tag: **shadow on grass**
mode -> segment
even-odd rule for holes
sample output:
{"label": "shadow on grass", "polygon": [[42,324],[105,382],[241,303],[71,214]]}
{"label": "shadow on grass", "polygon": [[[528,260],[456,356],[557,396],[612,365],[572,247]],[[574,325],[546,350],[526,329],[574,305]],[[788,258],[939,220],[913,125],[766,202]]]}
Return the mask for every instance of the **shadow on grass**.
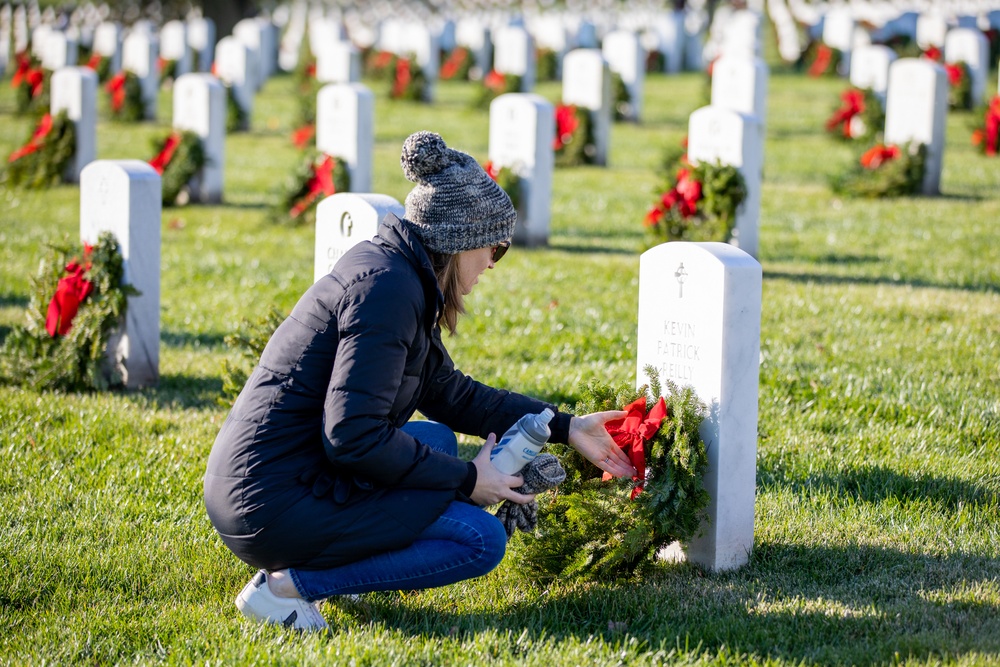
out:
{"label": "shadow on grass", "polygon": [[[515,655],[529,649],[532,641],[563,641],[571,638],[583,645],[600,636],[614,652],[614,644],[635,638],[643,651],[680,649],[712,655],[727,650],[766,658],[806,663],[856,665],[885,664],[903,657],[923,661],[943,655],[984,654],[1000,652],[1000,604],[974,599],[997,596],[990,592],[1000,560],[961,553],[941,557],[861,545],[815,546],[765,542],[756,547],[749,565],[734,573],[706,574],[691,565],[664,566],[644,581],[560,588],[508,604],[498,601],[493,611],[457,613],[417,604],[391,595],[370,595],[372,619],[405,633],[443,638],[494,631],[500,638],[498,650]],[[502,646],[506,634],[510,646]]]}
{"label": "shadow on grass", "polygon": [[763,275],[764,279],[787,280],[797,282],[808,282],[822,284],[849,284],[872,285],[884,284],[902,287],[929,288],[992,293],[1000,292],[1000,284],[994,283],[986,283],[967,285],[959,285],[936,282],[919,279],[903,280],[897,280],[884,276],[846,276],[826,274],[812,272],[794,273],[784,271],[764,270]]}
{"label": "shadow on grass", "polygon": [[157,386],[143,390],[143,395],[151,402],[161,408],[172,408],[179,409],[220,407],[219,399],[222,395],[222,388],[223,384],[221,378],[197,378],[178,375],[161,375]]}
{"label": "shadow on grass", "polygon": [[771,487],[787,489],[797,494],[812,493],[838,496],[866,503],[877,503],[889,500],[896,500],[903,503],[927,501],[947,510],[954,510],[962,506],[973,505],[997,505],[1000,501],[1000,493],[995,482],[993,487],[983,482],[966,480],[955,477],[919,473],[911,475],[903,474],[884,466],[865,466],[838,471],[824,471],[801,478],[788,477],[780,467],[769,468],[763,461],[758,470],[758,483],[763,490]]}
{"label": "shadow on grass", "polygon": [[207,333],[195,334],[190,332],[180,331],[161,331],[161,342],[165,345],[178,348],[185,347],[218,347],[224,345],[224,341],[225,335],[217,333]]}
{"label": "shadow on grass", "polygon": [[8,294],[0,294],[0,307],[12,307],[27,308],[30,302],[30,298],[24,295]]}

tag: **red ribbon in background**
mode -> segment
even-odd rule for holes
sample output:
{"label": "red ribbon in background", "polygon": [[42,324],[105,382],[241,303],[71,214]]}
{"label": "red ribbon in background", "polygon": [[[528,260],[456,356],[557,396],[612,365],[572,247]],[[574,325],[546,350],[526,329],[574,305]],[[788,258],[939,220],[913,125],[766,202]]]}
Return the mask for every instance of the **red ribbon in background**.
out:
{"label": "red ribbon in background", "polygon": [[[630,497],[633,501],[643,490],[645,479],[645,458],[644,443],[656,434],[667,415],[667,408],[662,395],[650,411],[646,413],[646,397],[640,397],[624,408],[628,414],[624,418],[607,422],[605,428],[616,444],[624,450],[637,472],[632,479],[637,482],[631,493]],[[601,477],[605,482],[613,478],[608,472]]]}
{"label": "red ribbon in background", "polygon": [[950,86],[954,88],[958,86],[962,81],[965,75],[965,67],[959,64],[946,64],[945,66]]}
{"label": "red ribbon in background", "polygon": [[992,156],[997,154],[1000,149],[1000,117],[1000,95],[993,97],[990,105],[987,110],[985,118],[986,142],[986,154]]}
{"label": "red ribbon in background", "polygon": [[313,174],[307,183],[307,192],[289,211],[290,216],[294,218],[302,214],[320,195],[329,196],[336,193],[333,177],[333,173],[337,163],[332,156],[326,156],[319,164],[313,166]]}
{"label": "red ribbon in background", "polygon": [[494,165],[492,161],[488,160],[483,165],[483,169],[492,180],[496,182],[499,175],[499,169]]}
{"label": "red ribbon in background", "polygon": [[93,53],[85,66],[95,71],[96,71],[100,65],[103,59],[102,55],[98,53]]}
{"label": "red ribbon in background", "polygon": [[922,53],[922,57],[937,62],[943,62],[943,54],[941,50],[934,46],[932,46]]}
{"label": "red ribbon in background", "polygon": [[[46,329],[50,336],[64,336],[69,330],[81,304],[93,291],[93,284],[83,276],[90,268],[89,261],[84,267],[74,261],[66,265],[65,269],[68,274],[59,280],[56,291],[49,304],[46,319]],[[85,245],[85,256],[89,254],[91,247]]]}
{"label": "red ribbon in background", "polygon": [[41,149],[44,145],[44,140],[52,129],[53,119],[50,114],[45,114],[40,120],[32,136],[26,144],[12,153],[8,159],[9,164],[27,155],[35,152]]}
{"label": "red ribbon in background", "polygon": [[411,68],[411,64],[409,59],[401,58],[397,60],[392,94],[394,98],[402,96],[412,79]]}
{"label": "red ribbon in background", "polygon": [[21,84],[31,70],[31,61],[29,56],[24,52],[20,52],[15,55],[17,66],[11,80],[11,87],[16,88]]}
{"label": "red ribbon in background", "polygon": [[297,148],[304,149],[309,143],[309,142],[315,134],[316,129],[314,124],[306,124],[293,131],[291,137],[292,141]]}
{"label": "red ribbon in background", "polygon": [[149,163],[157,172],[158,174],[162,175],[165,169],[169,164],[181,140],[181,135],[177,132],[173,132],[167,138],[162,149]]}
{"label": "red ribbon in background", "polygon": [[579,123],[576,117],[576,105],[558,105],[555,110],[556,122],[556,131],[553,143],[553,149],[558,150],[571,140],[573,133],[577,130]]}
{"label": "red ribbon in background", "polygon": [[841,124],[843,124],[842,132],[844,137],[851,138],[850,129],[850,123],[854,116],[864,112],[865,108],[863,92],[857,89],[852,88],[844,92],[841,96],[843,106],[826,122],[826,128],[829,132]]}
{"label": "red ribbon in background", "polygon": [[863,168],[873,170],[885,163],[900,157],[901,151],[899,147],[895,145],[887,145],[877,144],[862,155],[860,161]]}
{"label": "red ribbon in background", "polygon": [[831,48],[824,44],[820,44],[817,49],[816,57],[808,72],[809,76],[816,77],[823,75],[827,70],[832,60],[833,52]]}
{"label": "red ribbon in background", "polygon": [[126,74],[123,70],[113,75],[108,82],[106,87],[111,95],[111,107],[114,112],[120,111],[124,103],[126,94],[125,88]]}

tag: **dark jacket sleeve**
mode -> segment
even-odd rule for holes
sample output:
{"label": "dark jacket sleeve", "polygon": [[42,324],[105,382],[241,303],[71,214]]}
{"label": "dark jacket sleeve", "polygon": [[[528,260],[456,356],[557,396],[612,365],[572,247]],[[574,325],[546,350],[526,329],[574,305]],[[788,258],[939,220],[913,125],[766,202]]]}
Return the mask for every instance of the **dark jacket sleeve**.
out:
{"label": "dark jacket sleeve", "polygon": [[507,429],[522,416],[529,413],[538,413],[547,407],[556,412],[556,416],[550,424],[552,435],[549,442],[568,443],[569,423],[572,415],[559,412],[554,405],[513,392],[493,388],[478,382],[457,370],[440,340],[440,329],[434,329],[435,341],[444,353],[444,362],[441,366],[419,408],[422,413],[430,419],[444,423],[455,431],[484,438],[494,432],[498,440]]}
{"label": "dark jacket sleeve", "polygon": [[418,281],[403,282],[387,273],[371,274],[347,287],[338,315],[340,337],[334,366],[324,404],[323,439],[325,450],[331,462],[380,485],[401,488],[458,489],[469,476],[467,462],[431,449],[397,428],[390,417],[395,403],[409,401],[419,384],[420,367],[408,368],[409,352],[423,321],[424,297]]}

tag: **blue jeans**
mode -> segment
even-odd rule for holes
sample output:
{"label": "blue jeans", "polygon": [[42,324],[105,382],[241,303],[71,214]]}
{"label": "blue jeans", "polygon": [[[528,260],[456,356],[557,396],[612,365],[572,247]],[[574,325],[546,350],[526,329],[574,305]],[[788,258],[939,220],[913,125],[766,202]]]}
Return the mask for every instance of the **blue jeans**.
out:
{"label": "blue jeans", "polygon": [[[391,590],[405,590],[438,587],[486,574],[495,568],[504,556],[507,538],[502,523],[482,508],[456,501],[410,545],[402,549],[372,556],[353,563],[325,570],[289,569],[290,575],[299,593],[309,602],[339,595]],[[403,430],[433,449],[457,456],[457,441],[453,432],[442,424],[426,421],[415,421],[405,424]]]}

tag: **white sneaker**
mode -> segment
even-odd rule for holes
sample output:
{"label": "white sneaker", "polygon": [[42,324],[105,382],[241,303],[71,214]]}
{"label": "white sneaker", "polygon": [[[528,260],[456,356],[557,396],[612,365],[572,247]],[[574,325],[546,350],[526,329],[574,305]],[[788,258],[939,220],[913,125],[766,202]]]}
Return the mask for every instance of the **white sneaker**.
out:
{"label": "white sneaker", "polygon": [[261,569],[237,596],[235,604],[243,615],[255,621],[278,624],[301,630],[328,630],[329,626],[316,606],[301,598],[285,598],[274,595],[269,589],[266,573]]}

